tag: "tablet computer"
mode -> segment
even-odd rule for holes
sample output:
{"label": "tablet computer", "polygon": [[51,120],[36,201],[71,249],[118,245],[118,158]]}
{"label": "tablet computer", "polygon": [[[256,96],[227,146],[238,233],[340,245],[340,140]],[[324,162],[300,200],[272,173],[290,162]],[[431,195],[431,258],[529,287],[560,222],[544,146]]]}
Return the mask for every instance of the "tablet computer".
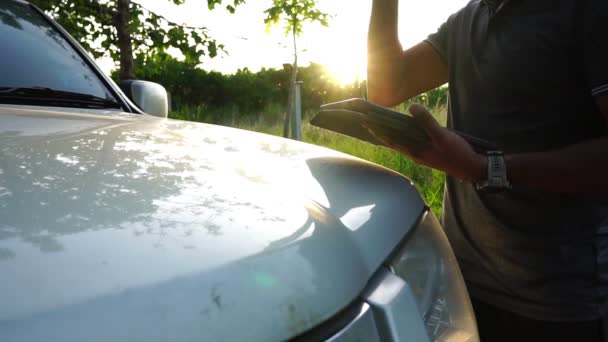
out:
{"label": "tablet computer", "polygon": [[[399,143],[416,148],[423,148],[431,142],[427,133],[417,123],[412,116],[377,105],[361,98],[355,98],[348,100],[325,104],[321,106],[320,110],[310,122],[314,126],[326,129],[377,145],[384,145],[374,135],[369,132],[368,128],[378,131],[384,136]],[[496,146],[488,141],[456,131],[450,130],[465,139],[478,151],[497,150]]]}

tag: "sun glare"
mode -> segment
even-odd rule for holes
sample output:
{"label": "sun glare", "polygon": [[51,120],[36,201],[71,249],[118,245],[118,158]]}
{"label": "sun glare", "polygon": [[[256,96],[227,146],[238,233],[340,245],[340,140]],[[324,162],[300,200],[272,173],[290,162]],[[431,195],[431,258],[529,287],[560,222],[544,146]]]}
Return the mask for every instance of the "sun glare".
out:
{"label": "sun glare", "polygon": [[368,4],[361,2],[350,2],[348,6],[339,2],[333,2],[327,11],[334,14],[329,27],[314,26],[310,28],[302,37],[304,42],[309,48],[308,59],[319,63],[325,66],[340,85],[346,85],[366,78],[366,45],[368,14]]}
{"label": "sun glare", "polygon": [[[317,62],[327,67],[331,75],[342,85],[346,85],[358,80],[366,80],[367,31],[371,6],[370,2],[364,1],[338,0],[319,1],[326,7],[327,12],[334,14],[329,27],[325,28],[310,26],[301,38],[310,52],[306,54],[307,60]],[[449,1],[437,0],[431,0],[424,2],[400,2],[399,17],[399,34],[403,48],[408,48],[422,41],[431,33],[435,32],[451,13],[456,11],[465,4],[468,0],[453,0]]]}
{"label": "sun glare", "polygon": [[332,59],[333,56],[328,56],[328,59],[322,63],[328,70],[332,78],[337,81],[338,84],[342,86],[354,83],[354,82],[361,81],[366,78],[365,72],[365,68],[356,61],[351,59],[352,60],[345,59],[338,56],[338,57]]}

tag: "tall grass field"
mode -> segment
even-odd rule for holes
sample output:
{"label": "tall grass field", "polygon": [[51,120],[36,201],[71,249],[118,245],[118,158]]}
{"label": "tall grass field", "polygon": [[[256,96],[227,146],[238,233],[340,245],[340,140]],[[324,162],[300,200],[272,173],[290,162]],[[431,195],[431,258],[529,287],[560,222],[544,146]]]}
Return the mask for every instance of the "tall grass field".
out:
{"label": "tall grass field", "polygon": [[[437,216],[441,217],[444,183],[444,173],[416,164],[397,152],[312,126],[308,122],[315,112],[306,112],[303,119],[302,136],[305,142],[326,147],[361,158],[386,167],[396,171],[408,178],[416,185],[426,202]],[[282,120],[284,113],[279,106],[271,106],[260,113],[243,115],[235,108],[210,109],[197,107],[185,107],[171,113],[170,117],[177,119],[212,123],[275,135],[281,136],[283,129]],[[431,109],[440,122],[445,123],[446,110],[444,106]],[[405,112],[405,104],[397,109]]]}

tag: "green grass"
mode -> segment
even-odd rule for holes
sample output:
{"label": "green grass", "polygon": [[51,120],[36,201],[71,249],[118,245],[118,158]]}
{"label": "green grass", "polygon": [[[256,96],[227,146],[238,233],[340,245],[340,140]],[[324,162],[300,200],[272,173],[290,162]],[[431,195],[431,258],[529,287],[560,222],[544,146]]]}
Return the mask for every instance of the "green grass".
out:
{"label": "green grass", "polygon": [[[306,113],[302,130],[303,140],[306,142],[326,147],[361,158],[397,171],[411,180],[415,184],[425,200],[437,216],[441,217],[443,199],[444,179],[444,173],[416,164],[399,153],[383,147],[376,146],[345,136],[311,126],[308,122],[313,113]],[[184,108],[180,111],[171,113],[172,118],[187,120],[213,123],[255,131],[280,136],[283,129],[281,108],[277,107],[266,108],[262,113],[253,113],[249,115],[240,115],[236,109],[232,108],[211,110],[204,108]],[[433,108],[434,116],[444,124],[446,112],[444,107]],[[401,107],[397,109],[404,112],[406,107]]]}

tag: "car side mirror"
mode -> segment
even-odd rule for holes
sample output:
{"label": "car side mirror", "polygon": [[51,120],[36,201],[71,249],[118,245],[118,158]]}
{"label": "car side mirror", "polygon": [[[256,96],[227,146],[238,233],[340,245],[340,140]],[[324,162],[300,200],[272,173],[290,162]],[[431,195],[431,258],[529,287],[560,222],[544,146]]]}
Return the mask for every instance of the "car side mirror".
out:
{"label": "car side mirror", "polygon": [[141,109],[146,113],[155,116],[165,118],[168,116],[168,95],[166,89],[161,85],[153,82],[137,80],[127,80],[123,81],[120,81],[119,85],[123,92]]}

